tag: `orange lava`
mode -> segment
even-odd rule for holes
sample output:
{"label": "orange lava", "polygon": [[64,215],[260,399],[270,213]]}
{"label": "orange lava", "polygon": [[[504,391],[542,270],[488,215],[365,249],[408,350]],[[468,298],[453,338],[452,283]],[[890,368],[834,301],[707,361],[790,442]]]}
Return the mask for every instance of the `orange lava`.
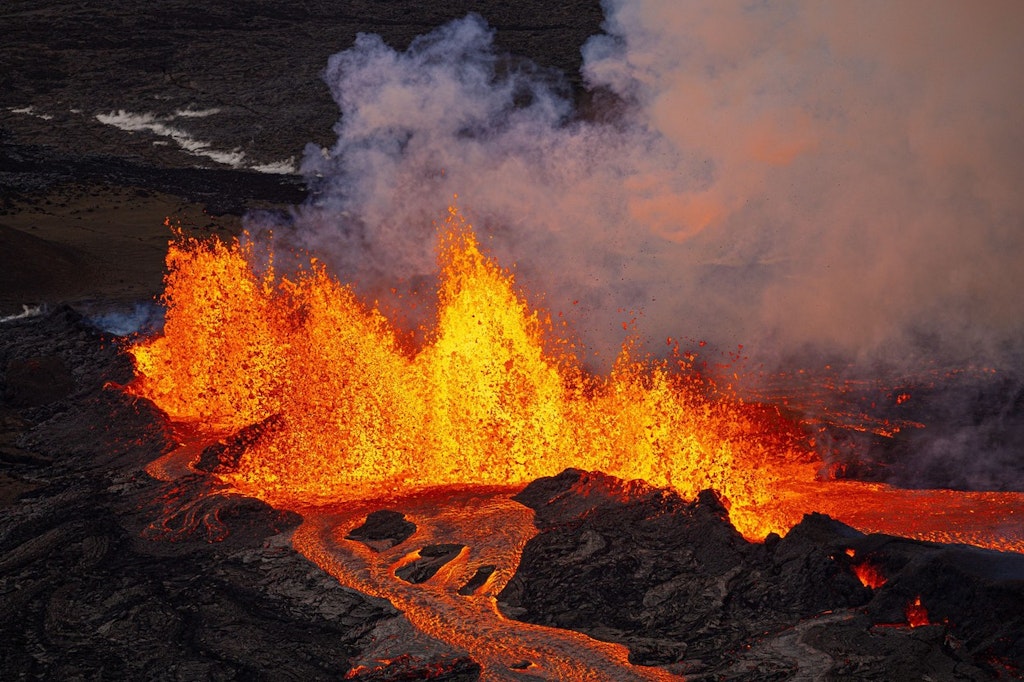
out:
{"label": "orange lava", "polygon": [[[511,499],[514,490],[480,486],[436,489],[389,501],[417,524],[416,534],[407,542],[379,552],[344,537],[381,503],[377,501],[355,501],[301,510],[304,520],[291,539],[296,549],[345,586],[383,598],[402,611],[418,631],[467,652],[482,667],[481,680],[547,679],[552,680],[662,680],[666,682],[682,678],[655,667],[631,666],[625,645],[603,642],[574,631],[547,627],[506,618],[499,610],[495,599],[516,571],[524,545],[536,532],[529,509]],[[462,551],[425,583],[413,584],[396,577],[396,573],[424,544],[453,543],[465,545]],[[495,567],[491,579],[469,595],[459,591],[483,564]]]}
{"label": "orange lava", "polygon": [[1024,493],[1010,492],[900,489],[885,484],[840,480],[839,481],[787,482],[783,501],[778,502],[794,509],[824,513],[865,533],[883,533],[933,542],[969,544],[996,550],[1024,553]]}
{"label": "orange lava", "polygon": [[905,614],[908,625],[912,628],[924,626],[931,624],[928,617],[928,612],[921,602],[921,597],[919,596],[906,605]]}
{"label": "orange lava", "polygon": [[240,491],[283,507],[296,507],[409,494],[437,486],[518,485],[574,467],[673,488],[686,498],[711,487],[724,496],[733,523],[748,539],[761,540],[771,531],[783,534],[807,512],[819,510],[862,530],[1024,552],[1023,494],[898,490],[880,484],[815,480],[820,464],[803,429],[772,406],[728,396],[693,370],[694,354],[686,353],[668,362],[639,359],[628,339],[608,376],[594,376],[582,370],[570,341],[557,334],[548,316],[530,308],[510,275],[482,252],[472,228],[453,207],[440,233],[438,304],[435,322],[416,337],[424,341],[414,348],[377,309],[366,305],[315,260],[292,276],[277,273],[270,255],[250,246],[178,237],[169,248],[165,293],[166,319],[163,335],[131,345],[137,376],[129,390],[156,403],[174,419],[232,431],[276,416],[242,457],[236,472],[221,477]]}
{"label": "orange lava", "polygon": [[[803,429],[772,406],[728,396],[693,371],[693,353],[661,363],[638,358],[628,339],[608,376],[591,376],[580,367],[572,342],[557,335],[549,317],[529,307],[511,275],[482,253],[474,232],[453,207],[440,234],[437,317],[415,348],[380,311],[362,302],[315,260],[291,276],[278,273],[269,254],[248,245],[176,238],[167,256],[164,333],[129,347],[137,373],[129,391],[152,401],[180,425],[186,445],[146,468],[162,481],[184,476],[212,435],[263,423],[233,473],[218,476],[236,490],[303,513],[303,523],[292,535],[294,547],[344,585],[391,601],[423,635],[447,642],[482,665],[481,679],[674,679],[664,670],[629,665],[627,649],[576,633],[509,620],[499,612],[494,599],[517,569],[523,547],[536,531],[530,511],[510,498],[524,483],[574,467],[676,489],[685,498],[712,487],[724,497],[733,523],[748,539],[759,540],[772,531],[783,534],[807,512],[820,510],[861,530],[1024,552],[1024,494],[899,490],[881,484],[815,480],[820,464]],[[378,553],[344,536],[386,501],[397,504],[417,526],[415,540]],[[424,584],[409,584],[394,573],[426,544],[459,543],[465,548]],[[353,661],[352,677],[376,669],[400,668],[409,643],[380,640],[366,660]],[[885,576],[862,560],[853,567],[865,586],[880,587]],[[468,595],[459,590],[485,564],[494,570],[487,582]],[[910,627],[929,623],[919,597],[906,608]],[[869,426],[880,434],[893,429],[888,423]]]}
{"label": "orange lava", "polygon": [[879,569],[874,565],[866,561],[853,565],[852,567],[855,574],[863,585],[872,589],[877,589],[885,585],[886,579]]}
{"label": "orange lava", "polygon": [[453,207],[441,233],[439,255],[441,271],[437,320],[421,348],[406,348],[382,313],[359,302],[350,288],[335,281],[317,261],[293,276],[278,275],[268,257],[247,246],[178,238],[170,247],[164,299],[167,311],[163,336],[131,346],[138,378],[130,390],[153,401],[174,418],[236,429],[276,415],[281,417],[242,458],[238,472],[227,477],[241,491],[280,504],[311,504],[403,493],[445,484],[518,485],[572,466],[675,488],[688,497],[710,486],[730,502],[732,520],[743,533],[760,539],[771,530],[783,532],[800,517],[769,505],[786,479],[813,480],[814,460],[799,427],[769,407],[716,397],[714,387],[688,370],[685,357],[672,364],[636,359],[627,340],[609,377],[585,374],[566,342],[554,336],[549,319],[528,307],[510,275],[481,252],[474,232]]}

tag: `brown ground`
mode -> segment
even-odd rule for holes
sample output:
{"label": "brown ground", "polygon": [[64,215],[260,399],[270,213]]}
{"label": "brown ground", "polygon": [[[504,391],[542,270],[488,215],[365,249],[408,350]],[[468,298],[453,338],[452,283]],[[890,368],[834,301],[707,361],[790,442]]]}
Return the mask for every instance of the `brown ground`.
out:
{"label": "brown ground", "polygon": [[202,205],[172,195],[130,187],[70,184],[53,188],[42,196],[15,200],[0,216],[0,316],[20,312],[23,305],[70,303],[74,305],[90,306],[102,301],[125,303],[154,299],[161,291],[164,259],[171,232],[164,222],[169,218],[187,234],[224,236],[237,233],[242,226],[238,216],[209,216]]}

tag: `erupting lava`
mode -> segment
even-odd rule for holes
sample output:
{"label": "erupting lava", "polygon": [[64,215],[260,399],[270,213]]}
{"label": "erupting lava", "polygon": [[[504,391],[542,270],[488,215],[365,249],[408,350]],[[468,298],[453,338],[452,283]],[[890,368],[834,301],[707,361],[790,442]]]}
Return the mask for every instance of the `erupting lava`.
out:
{"label": "erupting lava", "polygon": [[153,401],[173,418],[228,433],[257,424],[236,467],[221,478],[243,492],[291,509],[349,500],[392,498],[446,485],[515,486],[574,467],[675,488],[685,498],[711,487],[724,497],[733,523],[748,539],[761,540],[770,532],[785,533],[805,512],[822,511],[865,532],[881,532],[943,542],[962,542],[1024,552],[1020,493],[899,490],[882,484],[815,480],[820,463],[804,430],[772,406],[725,395],[693,370],[693,354],[677,354],[670,362],[637,359],[628,339],[607,378],[590,375],[579,364],[570,342],[557,336],[549,317],[530,309],[509,274],[482,253],[472,228],[452,207],[440,235],[438,308],[434,327],[422,330],[423,345],[412,347],[377,309],[368,307],[315,260],[292,276],[276,273],[271,255],[252,246],[178,238],[169,248],[165,295],[166,319],[163,335],[131,345],[137,377],[130,390]]}
{"label": "erupting lava", "polygon": [[[179,238],[170,245],[165,295],[166,319],[163,335],[131,345],[137,377],[128,390],[149,399],[187,428],[239,434],[231,461],[215,470],[224,484],[278,506],[302,510],[304,521],[291,538],[296,548],[343,584],[395,603],[421,632],[465,650],[483,667],[482,679],[518,679],[523,666],[557,679],[582,678],[587,670],[596,679],[668,679],[664,671],[629,665],[624,647],[504,618],[495,605],[496,595],[516,571],[524,545],[534,532],[526,508],[511,500],[512,491],[537,478],[575,467],[674,488],[686,498],[712,487],[725,499],[733,525],[750,540],[785,532],[807,512],[819,510],[862,530],[1024,551],[1024,536],[1015,521],[1022,508],[1021,494],[897,490],[881,484],[816,480],[821,464],[804,429],[773,407],[728,396],[693,371],[694,355],[681,354],[668,361],[636,359],[633,342],[627,341],[607,378],[586,373],[573,353],[573,344],[557,336],[549,318],[529,308],[510,275],[482,253],[472,227],[452,207],[440,237],[437,317],[416,348],[377,309],[365,306],[315,260],[291,276],[276,272],[271,256],[249,245]],[[420,555],[402,544],[380,554],[342,538],[368,514],[393,501],[416,520],[418,546],[463,547],[451,563],[424,584],[411,585],[395,572]],[[147,469],[158,476],[191,466],[203,447],[192,442]],[[854,570],[866,586],[881,587],[885,578],[869,564],[858,562]],[[471,595],[459,588],[486,565],[491,577]],[[910,625],[928,622],[919,600],[906,613]]]}
{"label": "erupting lava", "polygon": [[855,574],[863,585],[872,589],[877,589],[881,587],[885,584],[886,580],[881,571],[874,565],[869,562],[866,561],[852,565]]}
{"label": "erupting lava", "polygon": [[905,613],[908,625],[912,628],[924,626],[931,624],[929,620],[927,609],[922,605],[920,596],[916,596],[915,599],[908,603],[905,609]]}
{"label": "erupting lava", "polygon": [[815,467],[801,430],[772,408],[716,397],[713,385],[688,371],[686,358],[677,358],[678,366],[634,359],[627,341],[608,378],[589,376],[553,334],[551,322],[530,309],[515,288],[512,276],[482,254],[471,226],[452,207],[440,239],[441,278],[436,326],[426,332],[423,348],[407,349],[383,315],[359,302],[350,288],[337,283],[318,262],[293,276],[278,275],[271,261],[258,273],[254,247],[181,239],[171,245],[164,301],[168,310],[163,336],[132,346],[138,376],[133,391],[154,401],[173,418],[216,425],[232,430],[269,420],[228,479],[243,492],[283,504],[299,505],[378,497],[447,484],[520,485],[572,466],[676,488],[686,497],[712,487],[728,500],[732,520],[747,537],[762,538],[770,531],[784,532],[801,514],[775,505],[785,480],[813,480]]}

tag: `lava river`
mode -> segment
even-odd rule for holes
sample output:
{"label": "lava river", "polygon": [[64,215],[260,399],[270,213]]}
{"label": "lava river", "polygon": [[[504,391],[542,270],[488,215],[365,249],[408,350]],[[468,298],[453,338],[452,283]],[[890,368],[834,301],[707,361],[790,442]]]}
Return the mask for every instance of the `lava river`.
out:
{"label": "lava river", "polygon": [[[629,665],[627,649],[620,645],[601,642],[575,632],[544,627],[507,619],[497,609],[495,598],[515,571],[524,545],[535,534],[531,511],[510,499],[513,490],[482,488],[441,490],[402,499],[396,503],[418,527],[412,538],[391,549],[378,554],[359,542],[344,538],[345,533],[360,524],[368,513],[379,509],[379,503],[348,504],[301,511],[305,520],[292,537],[295,547],[345,586],[388,599],[423,633],[466,651],[482,668],[482,679],[664,680],[679,679],[663,670]],[[465,545],[458,555],[424,583],[413,584],[397,576],[395,570],[416,557],[417,548],[441,543]],[[472,594],[458,593],[482,565],[496,567],[491,578]]]}

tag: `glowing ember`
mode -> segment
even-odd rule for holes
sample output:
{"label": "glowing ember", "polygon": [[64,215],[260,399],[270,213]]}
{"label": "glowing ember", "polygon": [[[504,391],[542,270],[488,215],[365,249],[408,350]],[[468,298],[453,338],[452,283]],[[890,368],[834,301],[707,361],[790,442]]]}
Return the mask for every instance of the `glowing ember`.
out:
{"label": "glowing ember", "polygon": [[869,562],[865,561],[852,566],[855,574],[863,585],[872,589],[877,589],[883,586],[886,582],[886,578],[877,567]]}
{"label": "glowing ember", "polygon": [[907,604],[905,611],[906,618],[908,625],[912,628],[919,627],[931,624],[928,618],[928,613],[925,607],[922,605],[920,596],[916,596],[914,600]]}
{"label": "glowing ember", "polygon": [[518,485],[572,466],[673,487],[691,497],[704,488],[716,488],[729,501],[732,520],[745,535],[760,538],[772,530],[783,532],[800,518],[797,513],[761,513],[784,479],[813,480],[814,465],[799,428],[771,408],[713,397],[714,387],[687,370],[689,359],[679,358],[674,365],[634,359],[628,340],[608,377],[588,376],[546,323],[516,292],[512,276],[482,254],[473,231],[453,207],[441,235],[439,305],[435,328],[424,331],[425,344],[417,350],[403,348],[395,331],[378,311],[366,307],[317,263],[291,277],[277,275],[271,262],[257,272],[253,247],[178,239],[170,248],[164,301],[167,307],[164,336],[132,346],[138,377],[132,391],[155,402],[175,419],[201,421],[234,430],[279,414],[280,418],[242,457],[238,471],[226,477],[243,492],[282,503],[299,504],[365,498],[447,484]]}

